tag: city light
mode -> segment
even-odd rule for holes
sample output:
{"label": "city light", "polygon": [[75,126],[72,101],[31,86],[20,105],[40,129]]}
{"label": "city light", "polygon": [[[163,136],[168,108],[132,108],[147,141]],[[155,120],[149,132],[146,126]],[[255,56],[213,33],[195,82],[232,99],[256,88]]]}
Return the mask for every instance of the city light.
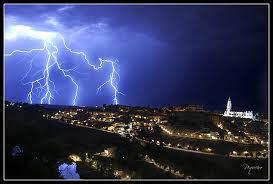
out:
{"label": "city light", "polygon": [[71,155],[68,157],[74,161],[74,162],[78,162],[82,161],[80,157],[77,155]]}

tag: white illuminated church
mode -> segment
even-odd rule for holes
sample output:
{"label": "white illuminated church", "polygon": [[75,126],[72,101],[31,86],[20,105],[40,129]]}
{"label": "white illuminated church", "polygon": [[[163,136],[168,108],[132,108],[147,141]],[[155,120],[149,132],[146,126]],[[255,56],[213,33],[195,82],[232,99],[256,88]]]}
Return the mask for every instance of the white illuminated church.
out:
{"label": "white illuminated church", "polygon": [[223,116],[229,117],[233,117],[246,118],[255,120],[254,119],[253,112],[251,111],[239,112],[231,111],[232,106],[230,96],[227,103],[226,111],[225,111]]}

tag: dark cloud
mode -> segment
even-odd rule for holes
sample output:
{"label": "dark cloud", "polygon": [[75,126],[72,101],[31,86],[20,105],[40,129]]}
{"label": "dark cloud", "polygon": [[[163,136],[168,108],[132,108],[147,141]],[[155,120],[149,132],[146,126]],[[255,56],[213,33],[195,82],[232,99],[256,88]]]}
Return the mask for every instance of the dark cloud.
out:
{"label": "dark cloud", "polygon": [[[266,102],[267,90],[267,6],[140,6],[109,6],[93,5],[89,6],[77,5],[70,6],[66,5],[30,6],[11,6],[5,5],[6,24],[22,24],[31,26],[41,30],[47,30],[61,32],[69,41],[69,45],[75,49],[87,52],[94,61],[99,57],[117,58],[119,62],[120,74],[120,90],[127,95],[119,97],[122,104],[137,105],[166,105],[190,103],[204,104],[213,108],[224,108],[227,98],[231,96],[238,108],[245,108],[260,111],[265,111],[267,106]],[[111,91],[106,89],[99,97],[93,92],[98,84],[104,79],[103,75],[89,74],[94,78],[93,82],[83,77],[79,77],[83,86],[83,93],[79,103],[86,105],[99,105],[111,102]],[[8,73],[20,72],[11,66],[5,71],[10,78],[6,87],[7,98],[25,100],[25,91],[13,93],[15,84],[11,84],[16,79]],[[10,48],[16,48],[16,44],[12,44]],[[66,60],[74,60],[67,56]]]}

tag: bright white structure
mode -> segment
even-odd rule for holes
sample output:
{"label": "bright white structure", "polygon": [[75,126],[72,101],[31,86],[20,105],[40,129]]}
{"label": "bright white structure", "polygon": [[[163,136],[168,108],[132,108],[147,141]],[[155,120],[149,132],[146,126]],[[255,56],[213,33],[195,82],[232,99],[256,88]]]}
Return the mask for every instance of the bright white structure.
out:
{"label": "bright white structure", "polygon": [[223,116],[229,117],[233,117],[246,118],[254,120],[253,112],[251,111],[239,112],[231,111],[232,106],[230,96],[227,103],[226,111],[225,111]]}

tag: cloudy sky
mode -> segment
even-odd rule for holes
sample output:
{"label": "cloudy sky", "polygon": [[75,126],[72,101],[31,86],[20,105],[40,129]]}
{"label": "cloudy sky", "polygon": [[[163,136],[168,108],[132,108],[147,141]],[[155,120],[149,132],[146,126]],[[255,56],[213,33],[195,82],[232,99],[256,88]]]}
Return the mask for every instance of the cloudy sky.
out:
{"label": "cloudy sky", "polygon": [[[41,5],[5,5],[5,53],[9,53],[16,49],[27,50],[44,46],[41,38],[46,38],[47,33],[60,33],[65,39],[68,46],[74,50],[85,52],[92,63],[99,65],[98,58],[118,60],[118,72],[120,77],[117,81],[118,89],[126,95],[118,95],[119,103],[127,105],[146,105],[154,106],[188,104],[202,104],[210,108],[224,109],[229,95],[232,99],[234,110],[243,110],[266,111],[267,105],[267,6],[191,6],[187,5],[177,6],[111,5]],[[93,71],[77,57],[65,52],[61,53],[62,45],[58,45],[60,52],[59,60],[67,67],[80,66],[73,75],[79,86],[79,93],[77,105],[99,105],[112,103],[113,91],[110,86],[105,86],[98,95],[96,91],[97,87],[105,81],[111,72],[111,67],[106,65],[101,71]],[[43,52],[35,56],[35,53],[30,55],[24,54],[16,54],[12,57],[5,57],[5,94],[7,100],[22,101],[28,102],[27,97],[30,85],[22,85],[22,77],[25,83],[37,77],[35,70],[39,71],[47,59]],[[55,81],[56,92],[52,104],[70,104],[73,93],[73,85],[61,76],[55,68],[51,70],[51,79]],[[22,33],[15,36],[12,30],[17,25],[29,27],[32,31]],[[31,59],[33,59],[33,66],[27,77],[23,78],[29,69]],[[40,102],[36,97],[36,103]]]}

